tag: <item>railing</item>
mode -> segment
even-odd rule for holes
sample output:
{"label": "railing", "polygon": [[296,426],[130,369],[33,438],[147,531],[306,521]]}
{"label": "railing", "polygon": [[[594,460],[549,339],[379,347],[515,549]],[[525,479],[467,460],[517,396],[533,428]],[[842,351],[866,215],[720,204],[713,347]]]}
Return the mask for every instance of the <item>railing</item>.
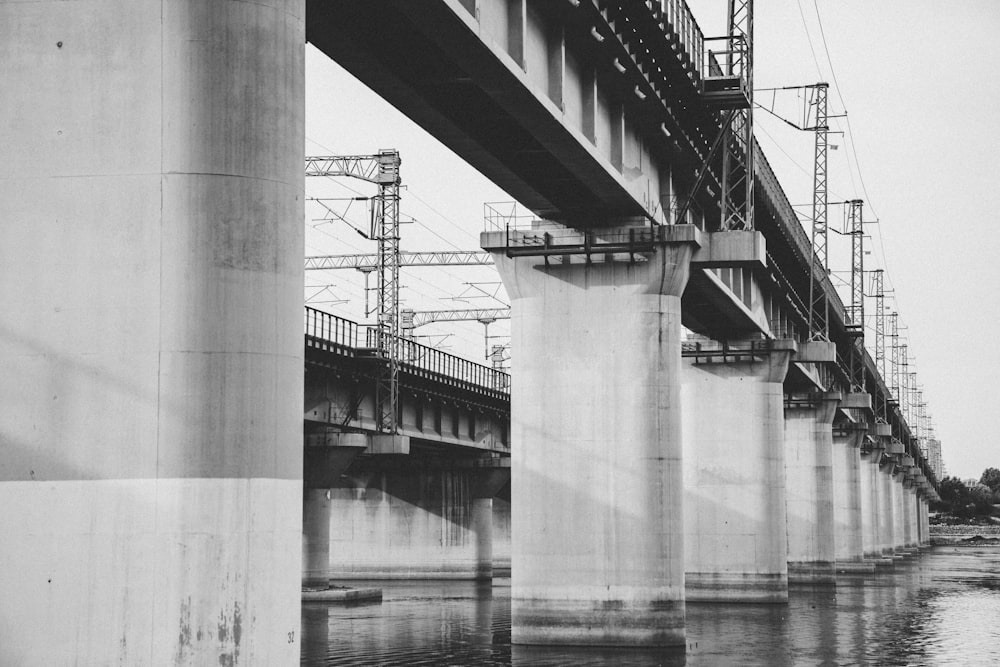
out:
{"label": "railing", "polygon": [[685,0],[662,0],[662,6],[664,14],[669,26],[678,37],[679,42],[698,76],[702,75],[704,71],[704,36]]}
{"label": "railing", "polygon": [[[510,376],[506,373],[430,347],[405,338],[400,337],[395,339],[395,350],[402,371],[425,377],[435,376],[435,379],[444,378],[506,393],[510,392]],[[368,347],[376,347],[379,335],[385,335],[373,327],[368,329],[366,339]],[[393,349],[391,342],[386,349]]]}
{"label": "railing", "polygon": [[[400,337],[395,339],[395,352],[403,370],[416,375],[465,383],[505,393],[510,392],[510,376],[506,373],[421,344],[409,339]],[[358,348],[380,349],[377,344],[379,335],[389,335],[380,332],[377,327],[367,327],[346,319],[309,307],[305,307],[305,334],[311,347],[328,351],[356,353]],[[391,342],[384,349],[393,349]]]}
{"label": "railing", "polygon": [[325,349],[330,349],[331,347],[352,348],[358,348],[358,331],[359,327],[357,323],[307,306],[305,310],[305,333],[307,337],[311,337],[318,346]]}

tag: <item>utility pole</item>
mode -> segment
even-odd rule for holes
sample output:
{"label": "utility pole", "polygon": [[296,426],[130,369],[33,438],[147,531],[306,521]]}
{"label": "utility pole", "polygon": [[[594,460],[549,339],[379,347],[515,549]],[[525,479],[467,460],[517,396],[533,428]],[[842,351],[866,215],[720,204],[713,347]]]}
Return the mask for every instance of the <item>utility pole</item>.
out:
{"label": "utility pole", "polygon": [[[818,83],[811,87],[814,92],[815,120],[814,130],[815,136],[814,180],[811,235],[811,242],[818,267],[810,265],[810,280],[809,285],[810,295],[809,326],[810,336],[822,340],[828,340],[828,302],[823,286],[823,282],[828,274],[828,137],[829,130],[828,105],[828,83]],[[816,278],[817,268],[821,278]]]}
{"label": "utility pole", "polygon": [[898,402],[900,398],[899,386],[899,355],[898,332],[898,313],[892,312],[889,316],[889,335],[891,339],[891,347],[890,375],[891,381],[890,388],[893,398]]}
{"label": "utility pole", "polygon": [[863,202],[859,198],[848,202],[849,227],[852,240],[851,297],[851,332],[854,337],[851,352],[852,381],[856,390],[864,390],[864,259]]}
{"label": "utility pole", "polygon": [[728,25],[729,47],[726,51],[726,74],[731,77],[739,77],[746,88],[747,106],[734,109],[732,121],[725,131],[722,174],[723,178],[721,197],[721,229],[726,230],[752,230],[754,226],[753,123],[753,0],[728,0]]}
{"label": "utility pole", "polygon": [[[875,362],[877,371],[880,377],[886,382],[885,335],[884,288],[884,270],[877,269],[872,272],[872,295],[875,300]],[[885,421],[887,413],[885,402],[886,398],[883,394],[883,401],[879,418]]]}
{"label": "utility pole", "polygon": [[907,344],[903,343],[900,347],[900,380],[901,384],[899,396],[903,416],[908,426],[910,421],[909,416],[909,381],[908,358]]}
{"label": "utility pole", "polygon": [[376,386],[376,426],[379,432],[393,434],[397,432],[398,398],[398,380],[400,349],[399,286],[399,243],[400,155],[395,149],[385,149],[374,155],[305,157],[305,171],[307,176],[348,176],[376,184],[379,190],[373,201],[371,230],[370,237],[377,241],[378,302],[376,311],[375,346],[382,362]]}
{"label": "utility pole", "polygon": [[886,325],[884,307],[884,270],[878,269],[872,271],[872,295],[875,300],[875,363],[880,376],[886,380],[885,329]]}

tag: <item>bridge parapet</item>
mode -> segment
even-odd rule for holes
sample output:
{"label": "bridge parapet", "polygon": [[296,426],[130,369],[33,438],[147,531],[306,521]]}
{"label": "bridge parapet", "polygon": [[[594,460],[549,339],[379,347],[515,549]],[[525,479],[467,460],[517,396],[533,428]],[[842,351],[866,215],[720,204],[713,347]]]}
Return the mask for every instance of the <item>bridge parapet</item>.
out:
{"label": "bridge parapet", "polygon": [[[390,347],[397,353],[401,371],[422,379],[469,388],[475,388],[505,397],[510,394],[510,378],[509,374],[433,348],[399,336]],[[376,337],[380,333],[373,327],[365,326],[344,318],[311,308],[305,307],[305,343],[307,348],[354,358],[378,360]]]}

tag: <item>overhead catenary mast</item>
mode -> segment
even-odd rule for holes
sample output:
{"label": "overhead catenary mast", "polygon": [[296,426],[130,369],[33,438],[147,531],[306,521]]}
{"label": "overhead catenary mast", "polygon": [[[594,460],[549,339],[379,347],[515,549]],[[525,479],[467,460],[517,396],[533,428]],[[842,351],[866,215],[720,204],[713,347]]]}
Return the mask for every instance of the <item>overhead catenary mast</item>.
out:
{"label": "overhead catenary mast", "polygon": [[[815,108],[815,123],[813,129],[815,136],[814,178],[811,237],[811,242],[814,253],[814,260],[819,266],[810,266],[809,290],[810,294],[809,326],[810,336],[816,339],[829,340],[828,322],[829,318],[829,309],[827,297],[823,288],[823,282],[829,269],[828,256],[828,143],[829,124],[828,111],[828,83],[818,83],[810,87],[813,91],[813,104]],[[821,277],[815,276],[818,271]]]}
{"label": "overhead catenary mast", "polygon": [[721,205],[721,229],[726,230],[750,230],[754,229],[753,120],[753,0],[728,0],[728,23],[729,47],[726,51],[726,74],[732,77],[740,77],[746,88],[747,106],[734,109],[732,119],[726,130],[723,140],[723,155]]}
{"label": "overhead catenary mast", "polygon": [[376,310],[375,346],[382,362],[376,385],[376,427],[379,432],[393,434],[398,431],[398,388],[400,323],[399,310],[399,276],[400,254],[399,247],[400,155],[395,149],[385,149],[374,155],[305,157],[305,172],[307,176],[348,176],[376,184],[379,192],[373,199],[371,227],[369,237],[377,241],[376,268],[378,276],[378,302]]}
{"label": "overhead catenary mast", "polygon": [[863,219],[863,201],[859,199],[847,201],[849,229],[852,244],[850,332],[853,337],[851,352],[851,380],[855,390],[864,390],[864,242]]}

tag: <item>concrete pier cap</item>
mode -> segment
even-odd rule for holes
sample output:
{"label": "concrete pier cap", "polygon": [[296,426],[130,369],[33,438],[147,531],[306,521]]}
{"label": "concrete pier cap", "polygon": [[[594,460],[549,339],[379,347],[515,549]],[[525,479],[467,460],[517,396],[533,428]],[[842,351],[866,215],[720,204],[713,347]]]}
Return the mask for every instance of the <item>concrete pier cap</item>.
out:
{"label": "concrete pier cap", "polygon": [[579,230],[549,223],[536,229],[485,232],[481,246],[492,253],[510,298],[512,340],[518,351],[512,370],[519,382],[511,397],[511,488],[518,501],[511,506],[511,640],[516,644],[639,646],[681,646],[685,644],[684,613],[683,486],[680,431],[681,299],[689,276],[691,255],[700,247],[701,231],[690,225]]}
{"label": "concrete pier cap", "polygon": [[836,345],[832,342],[815,340],[817,341],[800,341],[793,359],[794,362],[801,363],[832,363],[836,361]]}

